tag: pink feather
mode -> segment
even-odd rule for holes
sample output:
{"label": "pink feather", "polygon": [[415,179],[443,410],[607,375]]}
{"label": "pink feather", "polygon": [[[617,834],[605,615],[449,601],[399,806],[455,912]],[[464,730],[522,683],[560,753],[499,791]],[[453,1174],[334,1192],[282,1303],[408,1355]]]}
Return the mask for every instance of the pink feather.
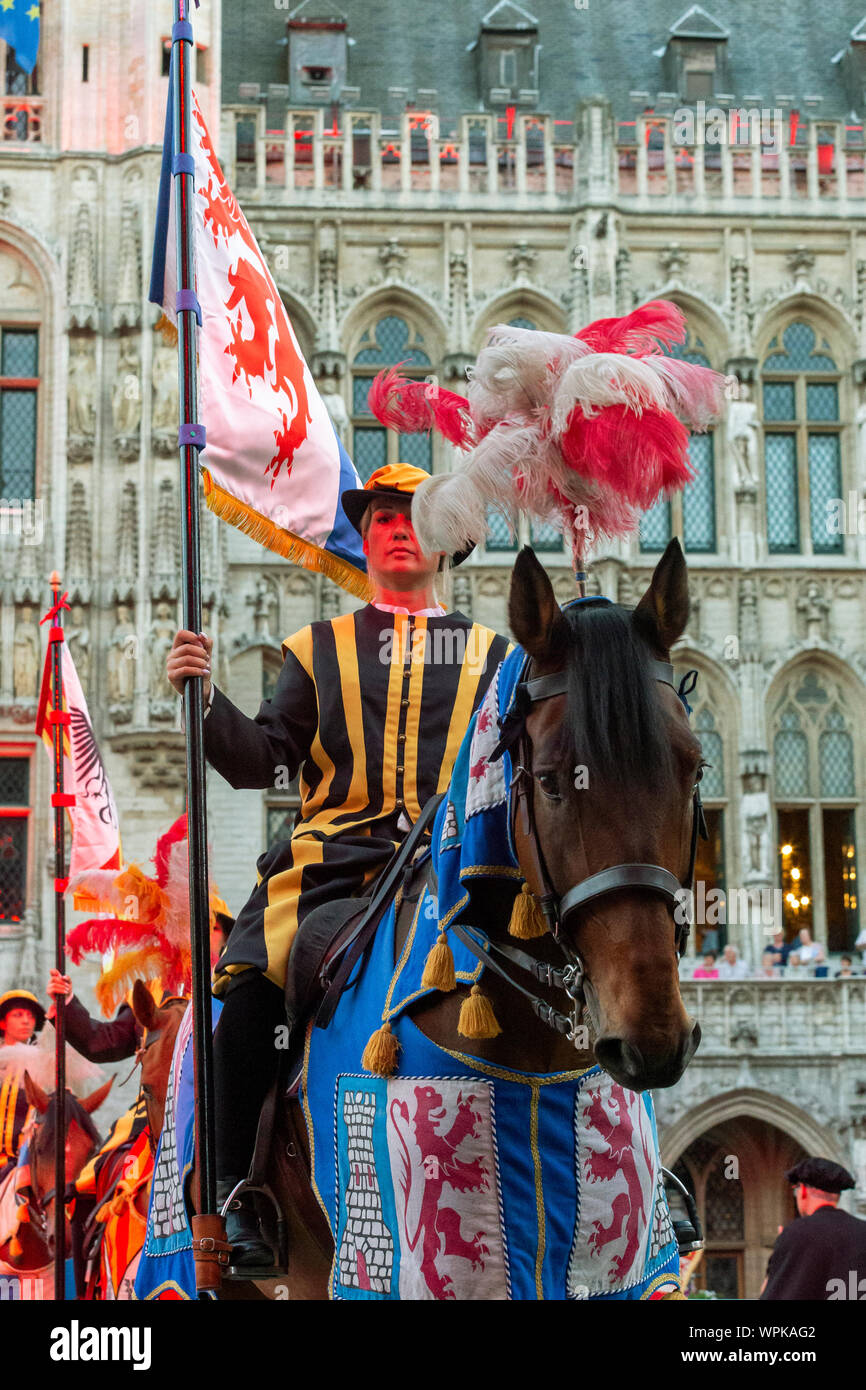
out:
{"label": "pink feather", "polygon": [[659,352],[664,348],[668,349],[683,342],[686,336],[686,322],[681,310],[672,301],[650,301],[624,316],[596,320],[574,335],[597,352],[622,352],[640,356]]}
{"label": "pink feather", "polygon": [[418,433],[435,428],[454,445],[465,448],[471,444],[474,433],[467,399],[432,383],[413,381],[400,376],[398,367],[392,367],[378,374],[372,381],[368,395],[368,406],[376,418],[387,427],[401,433]]}
{"label": "pink feather", "polygon": [[562,453],[567,463],[583,476],[615,491],[627,504],[645,509],[653,504],[661,493],[686,484],[693,476],[688,459],[688,431],[670,412],[645,409],[639,416],[624,406],[611,406],[588,420],[579,411],[574,413],[561,440]]}

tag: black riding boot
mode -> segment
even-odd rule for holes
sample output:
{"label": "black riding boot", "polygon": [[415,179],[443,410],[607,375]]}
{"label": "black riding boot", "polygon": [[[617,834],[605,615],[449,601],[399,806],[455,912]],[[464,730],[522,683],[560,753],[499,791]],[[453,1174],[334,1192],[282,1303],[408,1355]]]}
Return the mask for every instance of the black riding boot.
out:
{"label": "black riding boot", "polygon": [[[255,1194],[241,1190],[231,1201],[225,1214],[227,1239],[232,1247],[230,1262],[232,1266],[243,1268],[251,1267],[270,1268],[274,1266],[274,1252],[261,1234],[255,1203]],[[241,1179],[232,1177],[218,1181],[217,1187],[217,1201],[219,1209],[223,1208],[230,1195]]]}
{"label": "black riding boot", "polygon": [[[216,1117],[216,1167],[218,1204],[221,1209],[234,1188],[250,1171],[261,1105],[275,1075],[278,1054],[275,1048],[275,1028],[286,1020],[281,991],[256,970],[249,970],[234,978],[226,994],[223,1010],[214,1035],[214,1061]],[[232,1244],[231,1264],[240,1267],[274,1267],[274,1253],[260,1231],[254,1194],[242,1190],[226,1212],[227,1239]]]}

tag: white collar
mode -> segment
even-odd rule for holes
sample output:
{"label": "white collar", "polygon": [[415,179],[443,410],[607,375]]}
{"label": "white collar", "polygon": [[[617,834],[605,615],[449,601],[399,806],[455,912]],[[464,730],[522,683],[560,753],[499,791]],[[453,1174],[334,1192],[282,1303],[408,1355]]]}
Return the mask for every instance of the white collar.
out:
{"label": "white collar", "polygon": [[381,611],[394,614],[401,614],[414,617],[436,617],[446,615],[446,610],[441,605],[415,610],[410,614],[407,606],[398,606],[375,602],[372,605]]}

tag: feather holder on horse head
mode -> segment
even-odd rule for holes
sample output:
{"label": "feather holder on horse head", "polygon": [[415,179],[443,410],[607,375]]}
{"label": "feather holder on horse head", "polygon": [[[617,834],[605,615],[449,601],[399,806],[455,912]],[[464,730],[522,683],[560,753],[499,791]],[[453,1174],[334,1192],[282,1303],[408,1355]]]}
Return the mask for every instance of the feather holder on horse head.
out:
{"label": "feather holder on horse head", "polygon": [[621,537],[637,529],[640,512],[685,486],[694,477],[688,457],[689,431],[704,432],[722,413],[726,378],[717,371],[667,355],[686,340],[685,318],[675,303],[654,299],[622,317],[596,320],[572,336],[505,325],[493,326],[472,370],[466,397],[429,383],[408,381],[394,367],[374,378],[369,397],[370,410],[386,427],[409,433],[434,429],[465,454],[451,473],[431,477],[418,488],[413,499],[413,521],[423,549],[453,553],[484,540],[489,508],[502,513],[514,531],[520,512],[563,531],[571,545],[576,577],[582,594],[587,553],[601,537]]}

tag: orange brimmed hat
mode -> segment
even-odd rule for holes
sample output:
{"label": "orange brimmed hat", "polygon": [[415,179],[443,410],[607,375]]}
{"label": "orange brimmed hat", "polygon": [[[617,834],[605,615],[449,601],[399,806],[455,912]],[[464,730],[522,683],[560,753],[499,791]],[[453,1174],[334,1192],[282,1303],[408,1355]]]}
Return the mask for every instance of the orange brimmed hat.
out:
{"label": "orange brimmed hat", "polygon": [[0,1021],[2,1021],[13,1008],[26,1008],[32,1012],[36,1020],[35,1031],[40,1032],[45,1022],[45,1009],[36,996],[29,991],[18,989],[13,989],[0,996]]}
{"label": "orange brimmed hat", "polygon": [[[345,514],[356,530],[360,532],[362,519],[368,507],[376,501],[391,503],[412,497],[419,485],[430,477],[429,472],[403,462],[384,466],[374,471],[363,488],[348,489],[342,493],[341,500]],[[470,547],[451,557],[452,567],[460,564],[471,552],[474,546]]]}

